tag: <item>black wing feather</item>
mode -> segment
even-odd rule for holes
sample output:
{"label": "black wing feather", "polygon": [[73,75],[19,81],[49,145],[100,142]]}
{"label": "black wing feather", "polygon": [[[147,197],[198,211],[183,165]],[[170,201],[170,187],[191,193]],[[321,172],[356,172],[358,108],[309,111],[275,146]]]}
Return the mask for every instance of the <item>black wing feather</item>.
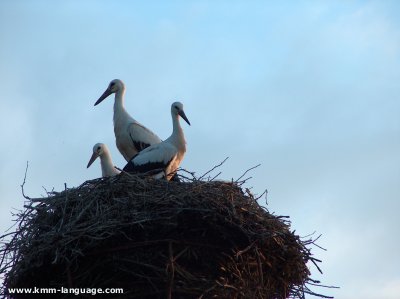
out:
{"label": "black wing feather", "polygon": [[138,152],[139,152],[146,148],[150,146],[150,144],[139,141],[134,140],[130,132],[129,135],[131,139],[134,146]]}
{"label": "black wing feather", "polygon": [[163,162],[150,162],[140,165],[135,165],[132,158],[126,165],[123,169],[125,171],[131,173],[142,173],[155,172],[153,171],[160,172],[165,170],[165,169],[169,164],[172,160],[172,159],[167,162],[166,164]]}

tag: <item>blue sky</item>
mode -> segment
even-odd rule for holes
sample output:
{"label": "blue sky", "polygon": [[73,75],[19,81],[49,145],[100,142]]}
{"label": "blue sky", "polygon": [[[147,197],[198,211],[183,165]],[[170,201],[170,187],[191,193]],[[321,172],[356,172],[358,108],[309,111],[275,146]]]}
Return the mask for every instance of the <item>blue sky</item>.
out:
{"label": "blue sky", "polygon": [[303,236],[315,231],[322,236],[319,242],[328,252],[315,249],[315,255],[322,259],[323,277],[312,267],[312,272],[326,284],[337,285],[342,289],[325,291],[339,298],[396,299],[400,291],[400,220],[398,213],[400,205],[400,4],[396,1],[62,1],[4,1],[0,2],[0,136],[2,140],[0,148],[0,232],[12,224],[11,210],[24,205],[20,190],[27,160],[30,164],[25,189],[32,198],[46,193],[43,188],[62,190],[65,182],[69,187],[77,186],[86,180],[101,176],[98,163],[86,169],[93,145],[98,142],[107,143],[117,166],[124,167],[124,161],[115,146],[112,124],[112,98],[97,106],[92,106],[113,78],[122,79],[127,85],[126,106],[131,115],[165,139],[171,133],[170,104],[177,100],[182,101],[192,126],[183,125],[188,145],[183,167],[201,174],[229,156],[229,160],[223,165],[221,179],[237,178],[248,168],[260,163],[248,185],[257,194],[268,188],[268,207],[272,212],[291,216],[293,229]]}

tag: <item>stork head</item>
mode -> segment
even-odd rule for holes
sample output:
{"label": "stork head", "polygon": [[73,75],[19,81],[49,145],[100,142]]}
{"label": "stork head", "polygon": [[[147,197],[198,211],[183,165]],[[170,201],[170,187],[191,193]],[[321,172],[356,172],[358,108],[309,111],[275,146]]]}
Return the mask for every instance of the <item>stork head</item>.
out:
{"label": "stork head", "polygon": [[105,151],[107,151],[107,148],[105,144],[101,143],[98,143],[94,145],[93,149],[93,153],[87,165],[87,167],[88,169],[91,165],[97,158],[102,156]]}
{"label": "stork head", "polygon": [[121,80],[117,79],[113,79],[109,84],[107,88],[94,105],[96,106],[110,95],[119,91],[119,90],[123,90],[125,89],[125,85],[124,84]]}
{"label": "stork head", "polygon": [[174,116],[181,116],[190,126],[190,123],[187,117],[186,117],[185,113],[183,109],[183,104],[180,102],[174,102],[171,106],[171,114]]}

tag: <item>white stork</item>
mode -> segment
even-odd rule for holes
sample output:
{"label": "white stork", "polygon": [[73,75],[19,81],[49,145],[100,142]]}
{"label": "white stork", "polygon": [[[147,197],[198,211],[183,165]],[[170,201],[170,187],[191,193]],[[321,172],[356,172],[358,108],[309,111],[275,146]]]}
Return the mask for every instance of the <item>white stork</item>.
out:
{"label": "white stork", "polygon": [[120,173],[120,171],[115,168],[112,162],[111,156],[107,146],[102,143],[98,143],[94,145],[93,149],[93,153],[87,165],[88,169],[92,163],[99,157],[100,157],[101,168],[102,172],[102,177],[105,177],[114,176]]}
{"label": "white stork", "polygon": [[179,116],[181,116],[190,126],[190,123],[185,114],[183,108],[183,104],[179,102],[176,102],[171,105],[171,113],[173,125],[173,131],[170,137],[164,141],[160,143],[152,145],[140,152],[129,161],[123,170],[127,172],[140,173],[147,173],[152,175],[156,178],[166,177],[167,180],[171,180],[184,157],[186,149],[186,144],[182,128],[180,127]]}
{"label": "white stork", "polygon": [[115,79],[110,82],[108,87],[96,102],[94,105],[96,106],[106,98],[113,93],[115,93],[114,110],[113,120],[114,124],[114,131],[116,139],[116,146],[126,161],[130,161],[132,157],[142,150],[153,144],[160,143],[161,139],[151,131],[132,118],[125,109],[124,104],[125,85],[121,80]]}

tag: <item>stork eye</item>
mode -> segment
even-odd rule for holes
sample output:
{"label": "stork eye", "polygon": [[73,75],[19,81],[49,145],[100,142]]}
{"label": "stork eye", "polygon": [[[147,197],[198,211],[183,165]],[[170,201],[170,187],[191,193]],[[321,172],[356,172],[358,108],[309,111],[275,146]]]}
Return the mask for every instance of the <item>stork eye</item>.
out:
{"label": "stork eye", "polygon": [[110,85],[110,87],[113,87],[115,84],[115,82],[111,82]]}
{"label": "stork eye", "polygon": [[100,145],[97,149],[98,150],[102,149],[101,148]]}

